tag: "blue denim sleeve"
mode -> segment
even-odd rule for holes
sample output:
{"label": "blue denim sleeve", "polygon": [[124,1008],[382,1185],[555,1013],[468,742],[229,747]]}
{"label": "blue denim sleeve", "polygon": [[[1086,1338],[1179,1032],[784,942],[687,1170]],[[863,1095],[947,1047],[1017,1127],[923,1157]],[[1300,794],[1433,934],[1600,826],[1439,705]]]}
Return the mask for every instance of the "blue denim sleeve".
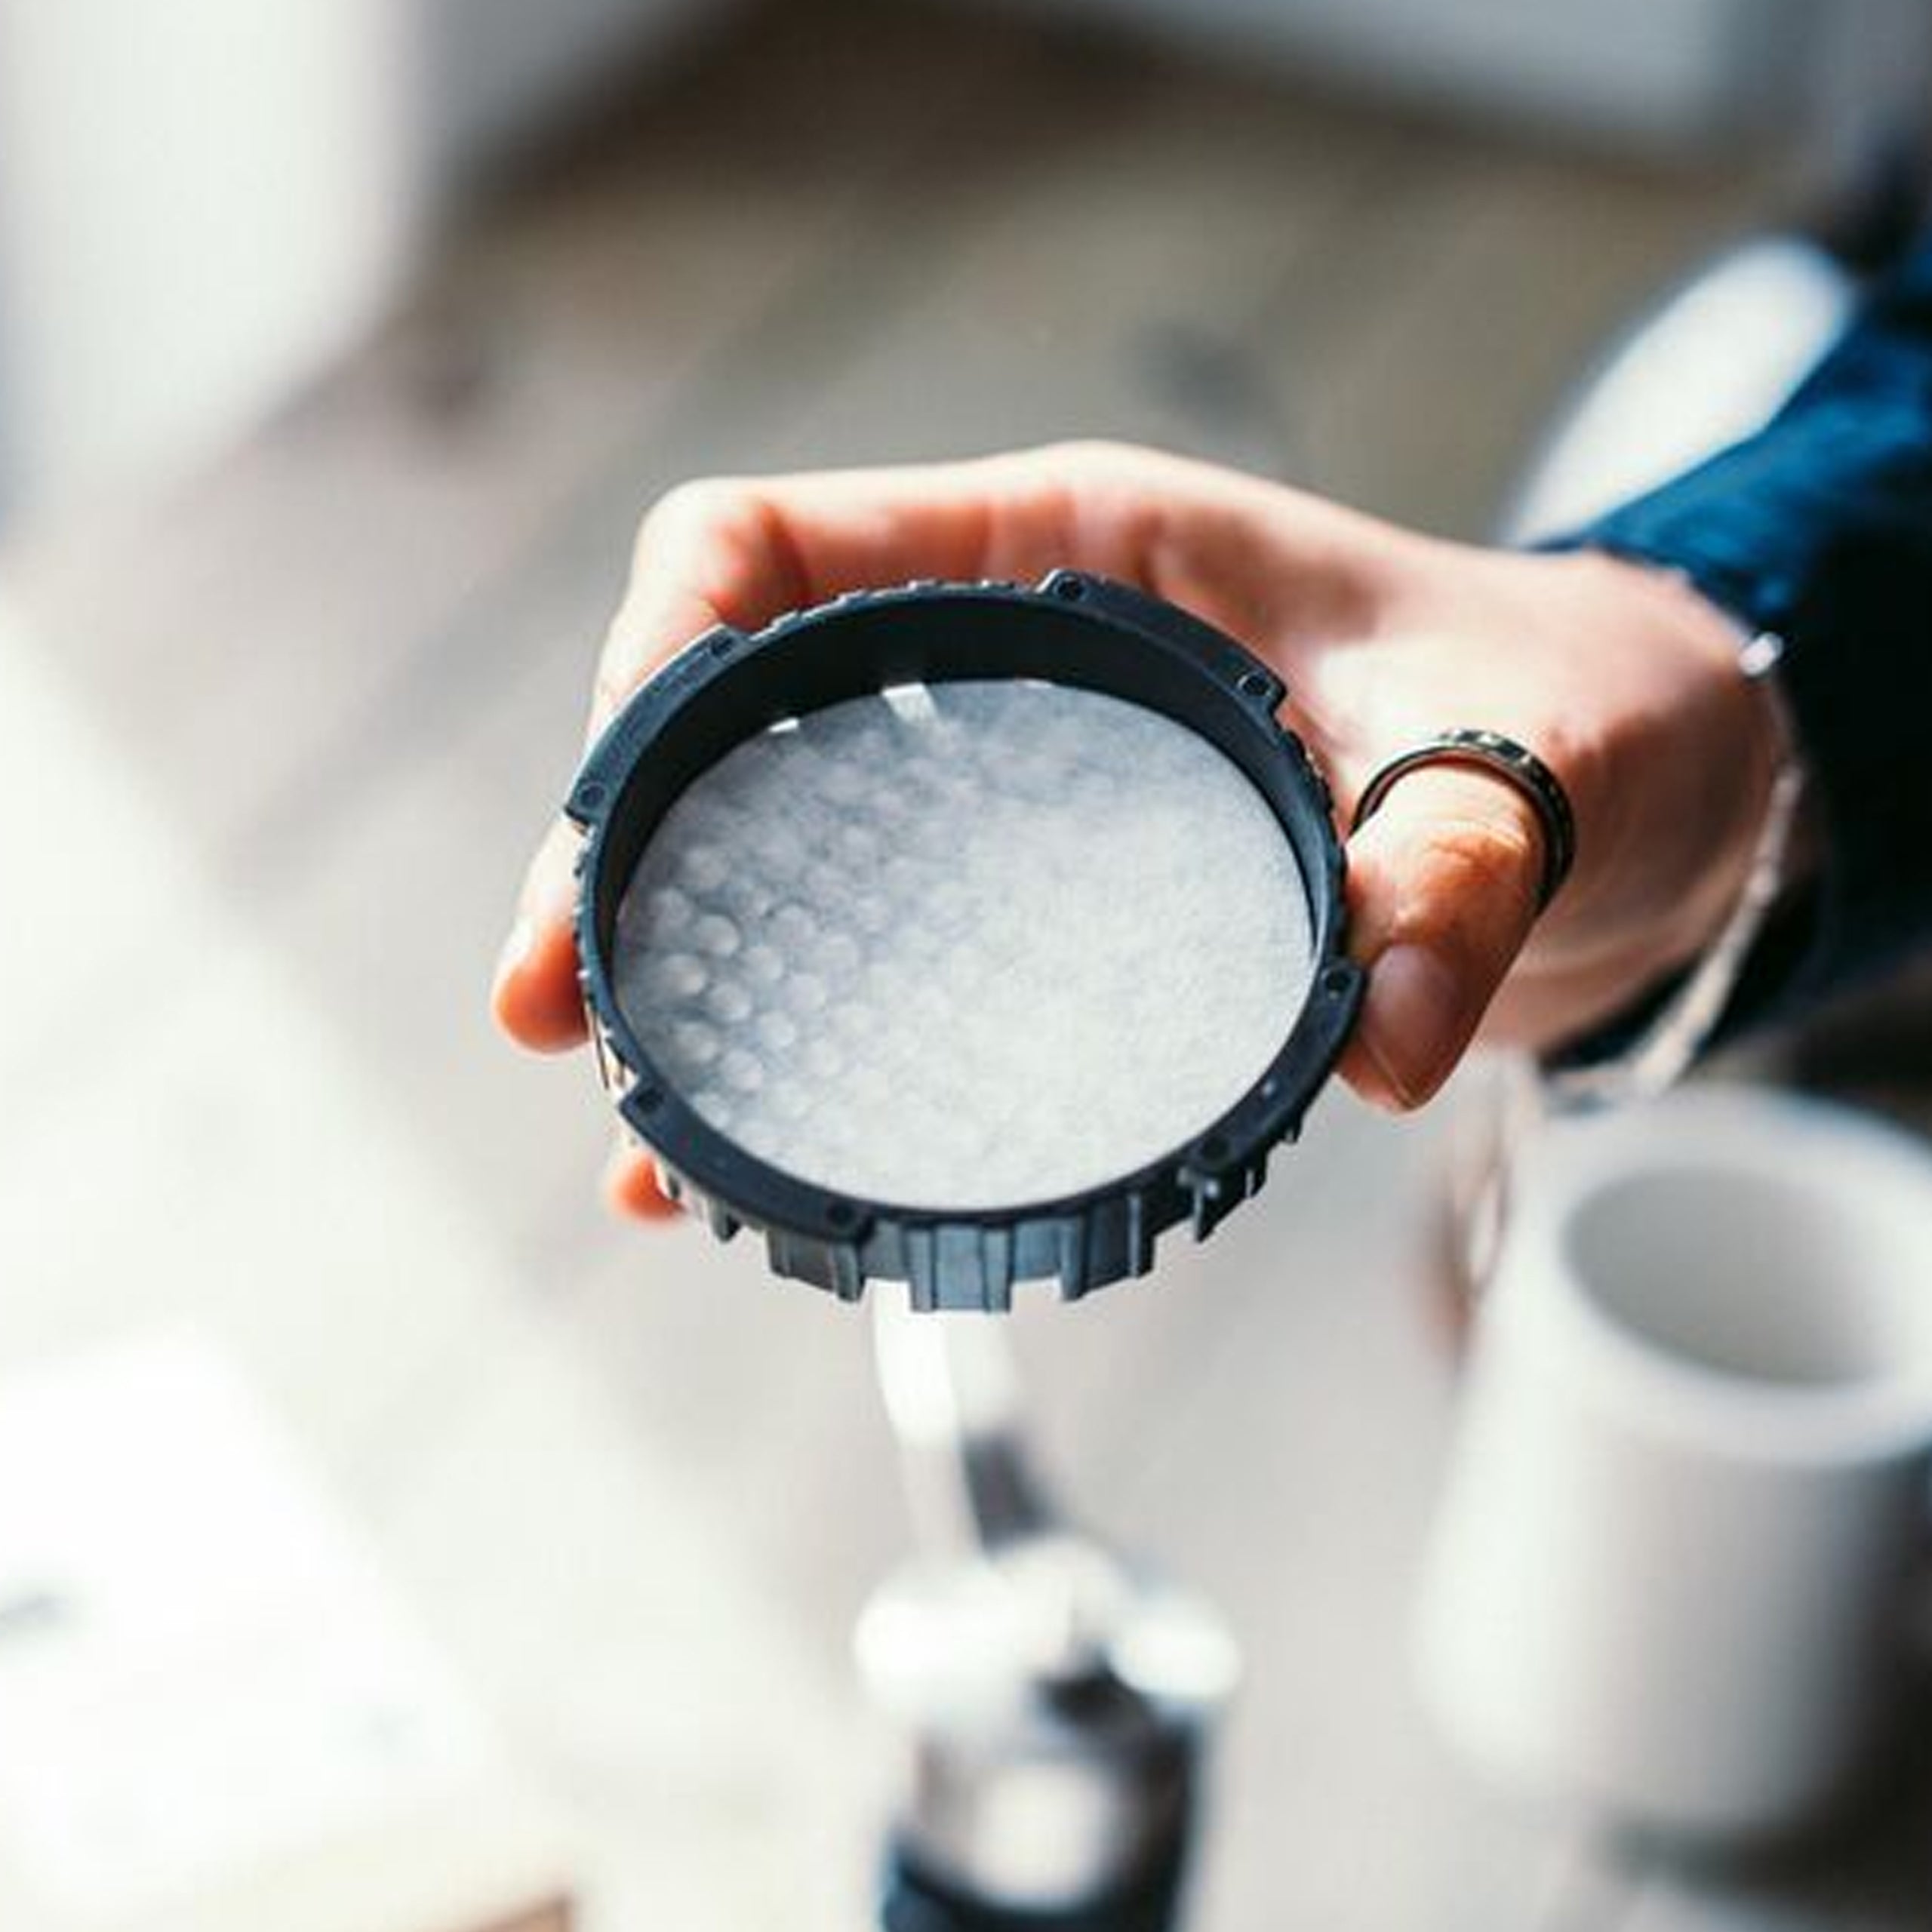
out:
{"label": "blue denim sleeve", "polygon": [[1745,989],[1744,1007],[1806,1004],[1872,973],[1932,934],[1932,244],[1926,245],[1874,296],[1846,336],[1765,429],[1651,493],[1618,508],[1567,541],[1684,571],[1711,598],[1751,624],[1786,639],[1785,684],[1810,771],[1825,849],[1823,872],[1798,936],[1784,934],[1783,959]]}

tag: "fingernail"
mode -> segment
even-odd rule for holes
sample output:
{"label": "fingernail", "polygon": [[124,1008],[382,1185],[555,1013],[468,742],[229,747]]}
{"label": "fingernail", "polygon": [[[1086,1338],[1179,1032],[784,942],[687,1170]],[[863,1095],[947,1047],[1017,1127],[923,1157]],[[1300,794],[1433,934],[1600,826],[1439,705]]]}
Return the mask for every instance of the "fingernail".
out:
{"label": "fingernail", "polygon": [[1419,945],[1402,944],[1392,947],[1373,962],[1358,1033],[1364,1049],[1400,1105],[1412,1108],[1428,1099],[1445,1078],[1466,1039],[1468,1019],[1462,989],[1455,975],[1437,955]]}

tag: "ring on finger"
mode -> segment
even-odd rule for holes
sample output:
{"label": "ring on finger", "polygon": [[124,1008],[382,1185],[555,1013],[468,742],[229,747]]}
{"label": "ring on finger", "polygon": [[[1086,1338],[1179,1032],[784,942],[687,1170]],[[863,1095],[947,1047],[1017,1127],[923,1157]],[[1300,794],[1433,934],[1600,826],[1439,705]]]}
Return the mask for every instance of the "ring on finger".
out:
{"label": "ring on finger", "polygon": [[1536,817],[1542,834],[1543,867],[1537,903],[1539,914],[1549,905],[1574,866],[1577,845],[1574,813],[1565,789],[1548,765],[1527,747],[1499,732],[1469,728],[1455,728],[1438,732],[1420,743],[1390,757],[1375,769],[1361,791],[1351,829],[1358,830],[1380,806],[1397,781],[1410,773],[1431,764],[1450,764],[1486,771],[1506,783],[1528,803]]}

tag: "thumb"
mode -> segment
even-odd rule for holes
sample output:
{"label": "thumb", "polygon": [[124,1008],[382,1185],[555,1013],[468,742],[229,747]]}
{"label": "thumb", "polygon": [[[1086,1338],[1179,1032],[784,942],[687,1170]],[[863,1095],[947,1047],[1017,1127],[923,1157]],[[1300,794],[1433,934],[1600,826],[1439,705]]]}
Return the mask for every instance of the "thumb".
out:
{"label": "thumb", "polygon": [[1541,830],[1532,808],[1506,781],[1475,770],[1442,764],[1404,774],[1349,842],[1351,950],[1369,971],[1367,993],[1341,1070],[1362,1097],[1392,1109],[1413,1109],[1432,1097],[1457,1065],[1535,922],[1544,861]]}

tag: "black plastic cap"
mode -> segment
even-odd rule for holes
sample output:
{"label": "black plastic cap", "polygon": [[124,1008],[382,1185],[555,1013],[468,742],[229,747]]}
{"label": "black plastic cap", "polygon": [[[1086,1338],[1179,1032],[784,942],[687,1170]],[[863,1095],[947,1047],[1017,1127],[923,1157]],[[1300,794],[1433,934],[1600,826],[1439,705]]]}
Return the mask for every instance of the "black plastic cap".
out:
{"label": "black plastic cap", "polygon": [[[1037,586],[924,583],[854,595],[778,619],[753,635],[721,628],[695,641],[642,688],[609,726],[578,774],[565,809],[583,832],[577,936],[583,992],[601,1073],[626,1124],[653,1151],[674,1195],[724,1238],[747,1226],[763,1233],[773,1270],[857,1300],[869,1278],[904,1281],[919,1309],[1004,1309],[1016,1280],[1054,1277],[1067,1298],[1152,1268],[1157,1235],[1185,1221],[1201,1238],[1263,1185],[1272,1149],[1291,1140],[1343,1047],[1361,998],[1364,975],[1344,951],[1343,859],[1326,786],[1302,742],[1276,718],[1284,688],[1266,666],[1220,632],[1175,607],[1102,579],[1057,571]],[[1235,1104],[1186,1143],[1113,1183],[1074,1195],[988,1210],[937,1210],[841,1195],[780,1171],[707,1124],[649,1061],[617,1002],[611,968],[617,909],[648,838],[684,789],[732,748],[781,720],[899,685],[1007,678],[1035,678],[1104,692],[1175,718],[1219,747],[1257,786],[1291,843],[1308,897],[1315,972],[1306,1001],[1273,1060]]]}

